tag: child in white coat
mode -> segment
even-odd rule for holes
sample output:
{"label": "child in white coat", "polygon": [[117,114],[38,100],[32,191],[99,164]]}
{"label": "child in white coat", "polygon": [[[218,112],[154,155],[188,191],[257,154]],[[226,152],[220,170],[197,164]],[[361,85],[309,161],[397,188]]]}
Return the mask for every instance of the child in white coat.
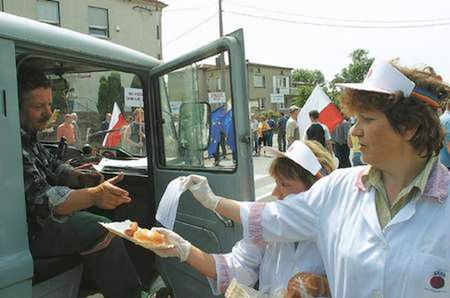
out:
{"label": "child in white coat", "polygon": [[[258,245],[246,240],[242,240],[236,243],[230,254],[208,254],[195,247],[174,232],[159,227],[158,231],[166,235],[168,240],[176,248],[167,250],[153,250],[156,254],[162,257],[179,257],[181,261],[185,261],[206,276],[215,295],[223,294],[233,278],[242,284],[252,287],[259,281],[259,292],[272,296],[282,296],[286,291],[289,279],[298,272],[305,272],[314,276],[316,283],[327,285],[324,267],[316,245],[308,240],[294,243],[275,243]],[[296,141],[289,148],[285,155],[270,148],[271,153],[277,155],[270,167],[269,172],[276,182],[276,186],[272,193],[278,200],[283,200],[287,195],[300,193],[307,190],[322,176],[334,170],[334,165],[331,157],[321,145],[313,141],[306,141],[306,144],[300,141]],[[210,197],[213,194],[205,177],[192,175],[185,178],[184,185],[193,192],[194,197],[202,203],[202,197],[206,195]],[[328,285],[315,290],[314,285],[308,295],[325,297],[329,295]],[[212,203],[204,206],[220,213]]]}

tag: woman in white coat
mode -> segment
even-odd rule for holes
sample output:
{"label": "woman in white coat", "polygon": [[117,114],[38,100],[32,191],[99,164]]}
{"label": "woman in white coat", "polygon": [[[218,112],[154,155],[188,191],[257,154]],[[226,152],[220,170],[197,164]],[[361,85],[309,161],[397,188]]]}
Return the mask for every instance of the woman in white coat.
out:
{"label": "woman in white coat", "polygon": [[[359,139],[363,161],[369,165],[335,171],[330,175],[320,180],[307,192],[287,197],[282,201],[262,205],[257,203],[241,203],[219,198],[216,209],[235,220],[242,220],[245,239],[251,240],[254,244],[278,241],[285,242],[308,240],[315,242],[323,259],[332,295],[337,298],[368,297],[409,298],[450,297],[450,202],[449,198],[450,182],[449,171],[437,160],[443,139],[443,132],[435,109],[440,101],[449,99],[450,89],[431,68],[411,69],[401,67],[392,62],[374,61],[363,83],[341,84],[343,91],[341,102],[344,108],[356,117],[357,121],[352,132]],[[218,200],[215,195],[211,194],[201,198],[205,203]]]}
{"label": "woman in white coat", "polygon": [[[238,241],[229,254],[208,254],[193,246],[174,232],[160,228],[156,229],[167,236],[168,242],[175,245],[177,249],[167,250],[154,250],[156,254],[165,257],[179,257],[181,261],[185,261],[206,276],[215,295],[224,294],[233,278],[243,285],[253,287],[258,281],[260,294],[281,297],[286,291],[289,279],[297,272],[308,272],[307,276],[312,279],[312,287],[308,293],[308,285],[305,285],[306,291],[309,295],[328,297],[329,290],[322,261],[315,244],[309,241],[285,243],[255,244],[248,240]],[[302,142],[296,140],[285,154],[272,149],[270,153],[278,155],[271,164],[269,172],[276,182],[276,186],[272,194],[279,200],[283,200],[286,196],[299,193],[308,189],[323,175],[334,170],[334,165],[331,157],[319,143],[312,141]],[[189,188],[196,198],[207,195],[212,192],[205,177],[192,175],[184,179],[185,188]],[[214,203],[204,207],[215,210]]]}

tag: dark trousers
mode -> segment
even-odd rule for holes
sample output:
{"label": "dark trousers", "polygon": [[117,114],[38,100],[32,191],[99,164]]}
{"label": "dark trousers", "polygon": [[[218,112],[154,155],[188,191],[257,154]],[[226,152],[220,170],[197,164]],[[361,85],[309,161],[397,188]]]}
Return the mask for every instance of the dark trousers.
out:
{"label": "dark trousers", "polygon": [[343,144],[335,143],[333,145],[334,152],[339,161],[339,165],[338,168],[346,168],[351,167],[351,163],[349,158],[350,154],[350,150],[347,144]]}
{"label": "dark trousers", "polygon": [[268,146],[272,147],[273,143],[273,133],[272,131],[268,131],[264,134],[265,140],[265,145]]}
{"label": "dark trousers", "polygon": [[[49,219],[45,222],[41,231],[31,238],[30,243],[31,252],[34,258],[40,258],[75,255],[78,255],[84,251],[88,251],[104,239],[108,231],[98,224],[98,222],[109,222],[110,219],[87,212],[81,211],[73,214],[64,223],[59,223]],[[140,293],[141,287],[139,278],[122,241],[119,237],[114,237],[107,247],[91,254],[82,256],[84,268],[84,274],[87,274],[87,279],[94,281],[99,291],[107,298],[140,297]]]}
{"label": "dark trousers", "polygon": [[284,130],[279,130],[278,133],[277,137],[278,149],[279,151],[284,152],[286,151],[286,131]]}
{"label": "dark trousers", "polygon": [[222,152],[222,156],[225,158],[227,153],[226,150],[226,134],[221,132],[220,135],[220,139],[218,144],[217,142],[217,150],[215,154],[214,155],[215,162],[219,162],[220,160],[220,155],[219,150],[220,148]]}

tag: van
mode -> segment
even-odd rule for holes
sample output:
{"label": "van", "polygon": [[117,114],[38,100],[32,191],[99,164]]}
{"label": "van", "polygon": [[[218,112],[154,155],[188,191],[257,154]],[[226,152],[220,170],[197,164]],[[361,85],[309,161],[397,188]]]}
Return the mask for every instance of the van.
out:
{"label": "van", "polygon": [[[69,164],[80,168],[104,160],[113,161],[114,166],[103,166],[102,171],[106,179],[120,172],[125,172],[125,179],[118,185],[128,190],[133,201],[106,214],[113,221],[132,220],[147,228],[156,226],[155,212],[168,183],[176,177],[197,174],[207,176],[215,194],[238,200],[254,201],[254,185],[250,138],[247,86],[243,34],[240,30],[180,56],[172,61],[164,62],[134,50],[103,40],[61,28],[0,12],[0,135],[2,139],[0,153],[1,206],[0,211],[0,297],[77,297],[86,290],[80,283],[82,267],[76,258],[69,256],[55,256],[49,259],[32,259],[28,244],[22,163],[17,78],[20,67],[31,66],[41,69],[53,83],[53,106],[61,112],[40,136],[42,142]],[[178,208],[174,231],[205,251],[212,253],[229,252],[234,244],[242,235],[242,227],[202,207],[188,191],[182,195]],[[172,259],[159,259],[151,252],[126,241],[126,247],[144,285],[150,290],[157,280],[171,297],[211,297],[212,293],[205,278],[185,264]],[[144,113],[138,150],[132,150],[124,145],[126,130],[136,118],[120,129],[100,130],[105,112],[111,112],[114,102],[128,118],[136,107],[131,103],[130,90],[141,94],[137,101]],[[77,113],[77,142],[70,144],[55,137],[64,114]],[[121,142],[105,147],[104,137],[116,130],[121,134]],[[222,141],[217,133],[226,122],[226,155],[218,151]],[[130,162],[144,162],[144,167],[128,166]]]}

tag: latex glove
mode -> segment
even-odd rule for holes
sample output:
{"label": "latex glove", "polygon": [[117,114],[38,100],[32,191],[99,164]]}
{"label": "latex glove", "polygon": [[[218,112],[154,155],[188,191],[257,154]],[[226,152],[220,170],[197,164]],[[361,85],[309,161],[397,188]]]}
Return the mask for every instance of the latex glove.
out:
{"label": "latex glove", "polygon": [[115,185],[124,179],[124,174],[122,173],[106,181],[95,187],[91,188],[94,194],[94,205],[102,209],[113,209],[122,204],[131,202],[131,198],[129,197],[129,193],[125,190]]}
{"label": "latex glove", "polygon": [[195,199],[205,207],[215,212],[215,210],[221,198],[215,195],[212,191],[208,183],[207,177],[202,176],[194,175],[190,175],[185,177],[182,183],[183,189],[189,189],[193,195]]}
{"label": "latex glove", "polygon": [[164,228],[154,228],[151,230],[155,230],[165,236],[168,244],[174,245],[174,248],[164,249],[151,249],[154,253],[163,258],[171,257],[175,257],[179,258],[181,262],[186,261],[190,253],[191,246],[190,242],[184,239],[176,233],[172,231],[168,230]]}

